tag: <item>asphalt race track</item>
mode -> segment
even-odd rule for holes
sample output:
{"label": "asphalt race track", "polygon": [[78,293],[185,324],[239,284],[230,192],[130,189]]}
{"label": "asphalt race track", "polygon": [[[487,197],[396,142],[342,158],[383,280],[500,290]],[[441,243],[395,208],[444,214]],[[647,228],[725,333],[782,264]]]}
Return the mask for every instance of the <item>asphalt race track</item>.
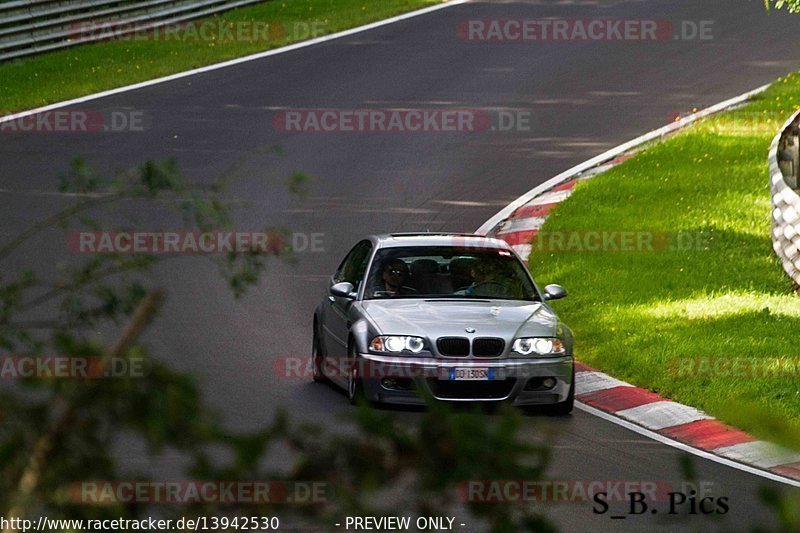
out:
{"label": "asphalt race track", "polygon": [[[235,302],[212,265],[190,258],[164,263],[155,270],[152,283],[168,290],[168,302],[145,340],[155,355],[198,377],[208,401],[234,429],[252,428],[268,423],[277,408],[289,409],[291,416],[335,428],[337,416],[350,410],[343,393],[274,371],[276,358],[309,356],[312,311],[325,293],[327,280],[346,251],[365,233],[421,230],[472,231],[514,198],[567,168],[671,120],[677,113],[707,106],[754,88],[800,67],[800,40],[796,19],[781,13],[766,14],[761,0],[604,0],[568,2],[499,0],[469,3],[299,50],[97,100],[76,107],[100,110],[143,110],[149,121],[146,132],[91,133],[2,133],[1,235],[12,236],[70,199],[57,194],[57,179],[79,155],[104,172],[129,168],[149,159],[175,158],[187,177],[204,183],[227,171],[240,177],[229,192],[238,206],[237,226],[248,230],[280,224],[304,236],[321,233],[321,249],[298,252],[298,264],[273,263],[260,286]],[[554,431],[553,478],[583,480],[675,480],[683,453],[578,410],[568,419],[531,420],[530,438],[540,435],[539,426],[548,423]],[[529,111],[532,125],[525,131],[365,133],[304,133],[277,131],[274,122],[277,111],[289,109],[427,108]],[[550,16],[578,19],[600,17],[680,21],[713,21],[713,39],[612,42],[467,42],[456,34],[459,23],[467,19],[506,19]],[[718,524],[693,515],[674,525],[650,515],[619,520],[593,515],[589,506],[556,506],[548,513],[564,531],[631,530],[738,530],[768,520],[756,494],[759,487],[780,485],[716,463],[695,458],[698,479],[714,482],[714,494],[729,497],[731,511]],[[51,264],[69,255],[61,233],[44,236],[22,259]],[[289,193],[285,177],[296,170],[316,176],[305,198]],[[401,410],[396,416],[413,420],[419,414]],[[160,460],[167,468],[179,458],[166,456]],[[269,148],[279,144],[280,156]]]}

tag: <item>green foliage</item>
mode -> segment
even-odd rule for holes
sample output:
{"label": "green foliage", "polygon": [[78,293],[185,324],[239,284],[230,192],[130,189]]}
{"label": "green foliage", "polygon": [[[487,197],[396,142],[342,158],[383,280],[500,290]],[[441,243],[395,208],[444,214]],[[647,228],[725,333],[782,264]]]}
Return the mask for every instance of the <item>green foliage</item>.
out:
{"label": "green foliage", "polygon": [[[800,530],[800,497],[796,494],[787,494],[771,488],[761,488],[759,491],[760,500],[769,508],[770,508],[776,517],[779,525],[777,530],[787,532]],[[769,531],[767,528],[759,527],[753,529],[754,533],[759,533]]]}
{"label": "green foliage", "polygon": [[306,196],[308,193],[308,187],[313,178],[305,173],[295,172],[287,179],[287,183],[289,191],[300,196]]}
{"label": "green foliage", "polygon": [[770,10],[773,6],[777,9],[785,9],[792,13],[796,13],[800,12],[800,0],[764,0],[767,10]]}

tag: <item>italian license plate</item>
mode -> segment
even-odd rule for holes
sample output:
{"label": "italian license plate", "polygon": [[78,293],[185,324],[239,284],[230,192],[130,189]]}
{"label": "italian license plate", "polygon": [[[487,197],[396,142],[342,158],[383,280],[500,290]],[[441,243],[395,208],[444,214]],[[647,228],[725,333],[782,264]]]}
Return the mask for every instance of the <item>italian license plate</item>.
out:
{"label": "italian license plate", "polygon": [[452,381],[485,381],[494,379],[494,369],[490,368],[451,368],[449,378]]}

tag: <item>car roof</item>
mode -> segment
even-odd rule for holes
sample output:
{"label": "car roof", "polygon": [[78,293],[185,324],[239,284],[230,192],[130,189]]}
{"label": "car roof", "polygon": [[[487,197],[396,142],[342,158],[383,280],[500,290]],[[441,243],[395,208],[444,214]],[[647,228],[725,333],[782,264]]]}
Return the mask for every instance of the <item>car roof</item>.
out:
{"label": "car roof", "polygon": [[380,248],[416,246],[450,246],[465,247],[511,249],[505,241],[480,235],[465,233],[425,232],[423,233],[398,233],[377,235],[373,236]]}

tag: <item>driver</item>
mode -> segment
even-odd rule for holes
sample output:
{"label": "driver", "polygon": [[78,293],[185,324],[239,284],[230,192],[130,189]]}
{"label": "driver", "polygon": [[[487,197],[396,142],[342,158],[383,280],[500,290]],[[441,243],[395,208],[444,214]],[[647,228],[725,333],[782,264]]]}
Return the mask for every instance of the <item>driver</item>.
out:
{"label": "driver", "polygon": [[381,278],[383,286],[382,290],[389,296],[395,296],[399,294],[404,294],[411,292],[411,288],[404,286],[409,277],[409,268],[402,259],[396,258],[389,261],[383,266]]}

